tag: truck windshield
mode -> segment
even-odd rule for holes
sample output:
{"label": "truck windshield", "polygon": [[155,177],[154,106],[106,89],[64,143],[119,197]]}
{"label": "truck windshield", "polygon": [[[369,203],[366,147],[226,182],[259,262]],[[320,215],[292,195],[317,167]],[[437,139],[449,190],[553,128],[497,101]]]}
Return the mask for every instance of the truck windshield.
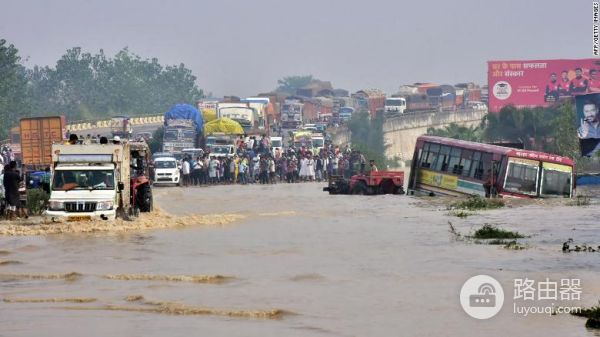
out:
{"label": "truck windshield", "polygon": [[174,168],[177,166],[175,160],[171,161],[156,161],[155,164],[155,168]]}
{"label": "truck windshield", "polygon": [[114,177],[114,170],[58,170],[54,172],[52,188],[58,191],[66,191],[76,189],[93,189],[110,190],[114,189],[115,182]]}
{"label": "truck windshield", "polygon": [[194,139],[195,135],[195,131],[189,130],[185,130],[183,133],[183,137],[186,139]]}
{"label": "truck windshield", "polygon": [[319,148],[317,147],[323,147],[324,145],[324,139],[313,139],[312,142],[313,147]]}
{"label": "truck windshield", "polygon": [[271,140],[271,143],[272,147],[282,147],[282,143],[281,140]]}
{"label": "truck windshield", "polygon": [[385,105],[388,106],[402,106],[404,105],[402,100],[398,99],[388,99],[385,101]]}
{"label": "truck windshield", "polygon": [[164,139],[169,141],[176,140],[177,140],[178,135],[178,131],[176,130],[166,130],[164,135]]}

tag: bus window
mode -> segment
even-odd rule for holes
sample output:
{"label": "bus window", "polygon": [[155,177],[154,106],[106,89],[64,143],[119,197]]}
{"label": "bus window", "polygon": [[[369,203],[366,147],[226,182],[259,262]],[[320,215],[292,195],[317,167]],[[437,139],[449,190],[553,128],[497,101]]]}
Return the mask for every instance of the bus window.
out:
{"label": "bus window", "polygon": [[572,174],[571,167],[563,165],[548,163],[543,163],[541,194],[544,195],[549,195],[569,197],[571,196],[571,176]]}
{"label": "bus window", "polygon": [[509,162],[504,188],[509,191],[532,195],[536,195],[537,187],[538,167],[537,165],[514,162]]}
{"label": "bus window", "polygon": [[459,168],[460,172],[458,172],[458,174],[466,176],[469,174],[473,155],[473,151],[469,150],[464,150],[462,153],[461,159],[459,164]]}
{"label": "bus window", "polygon": [[440,149],[439,155],[436,162],[434,166],[434,170],[439,171],[445,171],[447,170],[450,153],[450,147],[448,146],[444,146],[442,145]]}
{"label": "bus window", "polygon": [[452,148],[451,150],[449,164],[448,163],[448,168],[452,170],[452,173],[456,174],[460,174],[459,163],[460,165],[461,153],[461,149],[459,148]]}
{"label": "bus window", "polygon": [[472,178],[476,178],[477,180],[477,173],[478,171],[483,169],[481,159],[481,152],[477,151],[476,150],[473,154],[472,159],[472,163],[468,176]]}
{"label": "bus window", "polygon": [[481,170],[478,172],[480,176],[479,179],[482,180],[486,181],[491,173],[492,165],[492,154],[488,153],[482,153],[481,166]]}
{"label": "bus window", "polygon": [[[434,162],[438,154],[438,153],[440,146],[439,144],[425,144],[429,146],[424,147],[424,149],[421,156],[421,167],[426,168],[430,168]],[[427,153],[425,149],[426,148],[428,149]]]}

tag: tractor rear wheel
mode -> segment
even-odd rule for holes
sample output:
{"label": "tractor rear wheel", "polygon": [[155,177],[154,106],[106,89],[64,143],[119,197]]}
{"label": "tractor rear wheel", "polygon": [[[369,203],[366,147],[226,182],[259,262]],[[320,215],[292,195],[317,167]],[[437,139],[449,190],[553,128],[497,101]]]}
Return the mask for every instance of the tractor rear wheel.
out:
{"label": "tractor rear wheel", "polygon": [[136,205],[138,209],[142,212],[148,212],[152,211],[153,205],[153,200],[151,187],[147,184],[143,184],[138,190],[136,196]]}

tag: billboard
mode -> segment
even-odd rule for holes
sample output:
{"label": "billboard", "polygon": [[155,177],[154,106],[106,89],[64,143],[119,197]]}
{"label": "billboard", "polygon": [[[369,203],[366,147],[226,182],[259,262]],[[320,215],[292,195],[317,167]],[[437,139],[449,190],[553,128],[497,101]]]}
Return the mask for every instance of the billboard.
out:
{"label": "billboard", "polygon": [[577,117],[577,135],[580,141],[580,145],[582,156],[591,156],[600,150],[600,116],[599,112],[600,104],[600,93],[591,93],[593,94],[578,95],[575,100]]}
{"label": "billboard", "polygon": [[497,112],[506,105],[513,105],[518,108],[541,106],[548,106],[563,98],[585,93],[600,92],[600,59],[556,59],[558,60],[498,61],[488,61],[489,112]]}

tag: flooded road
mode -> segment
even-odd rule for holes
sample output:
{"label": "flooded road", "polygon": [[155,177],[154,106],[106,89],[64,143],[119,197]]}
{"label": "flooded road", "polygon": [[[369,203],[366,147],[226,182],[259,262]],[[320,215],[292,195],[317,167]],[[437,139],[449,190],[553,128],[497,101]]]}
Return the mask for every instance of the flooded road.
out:
{"label": "flooded road", "polygon": [[[581,301],[565,303],[556,300],[555,305],[596,305],[600,297],[600,253],[563,253],[560,246],[568,239],[596,246],[600,245],[600,207],[567,207],[564,200],[515,202],[502,209],[481,212],[463,219],[447,214],[446,200],[400,196],[331,196],[321,191],[322,184],[311,184],[193,188],[155,188],[155,198],[162,211],[178,216],[209,214],[226,216],[231,220],[214,227],[207,223],[164,227],[152,230],[0,237],[0,323],[1,336],[71,336],[179,336],[184,335],[231,336],[428,336],[497,335],[522,336],[600,336],[584,327],[586,320],[565,314],[553,316],[534,314],[525,317],[513,313],[514,278],[537,280],[571,278],[581,279]],[[479,321],[470,317],[462,310],[459,300],[460,289],[467,279],[478,274],[490,275],[500,281],[505,293],[504,307],[494,318]],[[528,249],[518,250],[458,240],[449,231],[449,221],[464,235],[485,223],[491,223],[526,234]]]}

